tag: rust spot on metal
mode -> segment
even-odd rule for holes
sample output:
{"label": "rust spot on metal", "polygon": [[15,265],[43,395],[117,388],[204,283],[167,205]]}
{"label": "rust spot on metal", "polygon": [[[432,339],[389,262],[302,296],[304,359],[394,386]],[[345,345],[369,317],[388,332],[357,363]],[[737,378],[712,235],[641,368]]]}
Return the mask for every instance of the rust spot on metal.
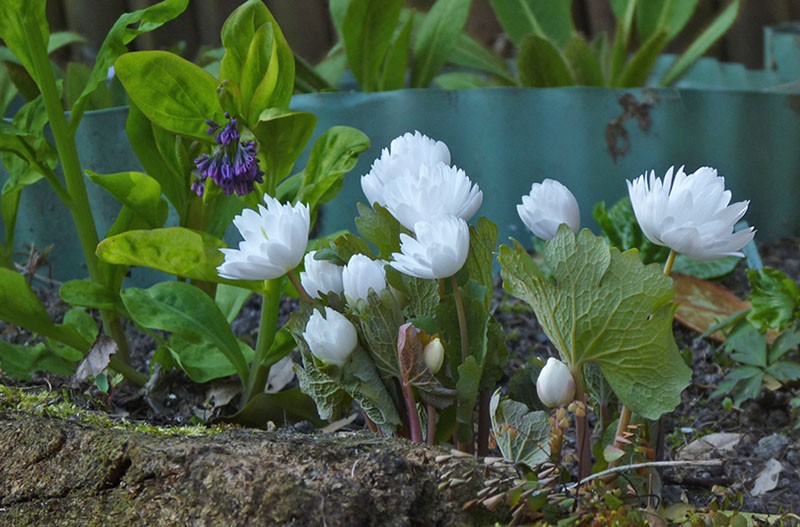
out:
{"label": "rust spot on metal", "polygon": [[617,100],[622,109],[622,113],[617,117],[611,120],[606,127],[605,136],[608,150],[615,164],[620,156],[624,156],[630,149],[630,138],[626,126],[628,120],[634,119],[642,132],[648,132],[652,124],[652,119],[650,115],[650,110],[657,101],[657,97],[649,97],[650,100],[639,101],[632,93],[626,93]]}

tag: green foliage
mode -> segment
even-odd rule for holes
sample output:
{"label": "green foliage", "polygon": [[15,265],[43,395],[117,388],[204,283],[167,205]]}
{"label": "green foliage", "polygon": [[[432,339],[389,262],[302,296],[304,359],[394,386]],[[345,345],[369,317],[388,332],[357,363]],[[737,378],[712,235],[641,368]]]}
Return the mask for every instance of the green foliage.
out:
{"label": "green foliage", "polygon": [[428,86],[440,68],[444,65],[452,51],[455,47],[466,23],[470,10],[471,0],[437,0],[424,18],[415,37],[413,45],[413,58],[411,71],[410,82],[412,88],[423,88]]}
{"label": "green foliage", "polygon": [[378,89],[379,79],[383,76],[380,70],[386,54],[390,47],[395,28],[399,21],[402,0],[351,0],[341,24],[341,35],[352,71],[363,91],[374,91]]}
{"label": "green foliage", "polygon": [[747,320],[763,333],[768,329],[784,330],[793,323],[800,319],[800,288],[797,283],[778,270],[770,268],[766,268],[758,270],[748,270],[747,275],[752,290],[751,297],[751,309],[747,315]]}
{"label": "green foliage", "polygon": [[[577,84],[595,86],[632,87],[644,85],[649,78],[656,59],[666,46],[683,31],[695,10],[698,0],[610,0],[611,6],[616,19],[615,33],[611,42],[605,35],[601,35],[598,45],[589,47],[576,30],[572,19],[571,0],[492,0],[491,4],[501,25],[519,50],[518,61],[519,83],[524,86],[561,86]],[[660,81],[661,85],[671,85],[690,67],[733,25],[740,7],[740,0],[732,0],[713,22],[689,44]],[[631,42],[639,42],[638,48],[631,49]]]}
{"label": "green foliage", "polygon": [[800,364],[795,360],[791,360],[785,357],[791,351],[796,350],[800,342],[800,331],[795,327],[780,334],[772,344],[768,343],[766,335],[758,330],[757,327],[747,321],[743,321],[736,325],[727,337],[724,348],[732,360],[738,365],[730,371],[712,394],[712,397],[732,396],[734,407],[738,408],[744,401],[757,397],[760,393],[763,385],[768,381],[782,384],[792,381],[800,380]]}
{"label": "green foliage", "polygon": [[130,288],[122,292],[122,300],[132,319],[142,327],[167,331],[194,342],[205,341],[216,347],[228,360],[244,383],[248,375],[248,365],[240,344],[234,336],[226,319],[214,301],[198,288],[182,282],[162,282],[148,289]]}
{"label": "green foliage", "polygon": [[526,252],[502,246],[499,259],[506,290],[530,304],[544,330],[574,374],[589,362],[597,363],[620,401],[636,413],[651,419],[673,409],[679,403],[681,391],[689,384],[691,373],[681,358],[672,334],[672,320],[676,306],[671,302],[674,293],[670,279],[664,276],[658,266],[643,266],[636,251],[620,252],[607,246],[604,240],[583,229],[577,237],[567,226],[561,226],[555,238],[545,243],[544,260],[554,277],[554,283],[530,272],[517,273],[526,266],[519,260],[530,259]]}
{"label": "green foliage", "polygon": [[[638,249],[641,260],[644,264],[666,262],[669,252],[667,247],[654,244],[645,237],[636,219],[629,197],[625,196],[608,210],[604,202],[597,203],[593,210],[593,216],[610,245],[624,251],[631,249]],[[722,277],[730,274],[739,262],[739,257],[727,257],[711,261],[696,261],[679,254],[676,258],[673,268],[673,272],[695,276],[702,279],[709,279]]]}
{"label": "green foliage", "polygon": [[549,434],[548,413],[544,411],[530,411],[525,404],[507,399],[501,399],[499,390],[493,394],[490,404],[490,413],[495,439],[504,459],[522,464],[531,469],[541,464],[549,458]]}

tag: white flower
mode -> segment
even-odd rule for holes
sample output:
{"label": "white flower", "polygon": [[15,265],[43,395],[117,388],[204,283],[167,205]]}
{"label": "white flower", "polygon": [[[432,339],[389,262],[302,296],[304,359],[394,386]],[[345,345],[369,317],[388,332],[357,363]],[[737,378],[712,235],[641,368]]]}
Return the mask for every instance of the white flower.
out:
{"label": "white flower", "polygon": [[546,179],[541,183],[534,183],[529,194],[522,197],[522,203],[517,206],[517,211],[524,224],[538,237],[544,240],[552,239],[555,235],[560,224],[566,224],[576,233],[580,227],[580,212],[577,200],[567,187],[557,181],[550,179]]}
{"label": "white flower", "polygon": [[316,309],[309,318],[303,336],[312,354],[324,363],[342,366],[347,360],[358,345],[358,341],[356,328],[346,317],[329,307],[325,307],[325,317]]}
{"label": "white flower", "polygon": [[384,187],[385,207],[401,224],[410,230],[414,230],[414,224],[420,221],[426,221],[434,215],[456,216],[468,221],[476,213],[482,202],[483,195],[477,184],[473,184],[463,170],[440,163],[436,165],[422,165],[416,173],[408,172],[387,182]]}
{"label": "white flower", "polygon": [[575,392],[575,382],[567,365],[555,358],[550,357],[540,373],[536,383],[537,393],[539,398],[544,405],[551,408],[557,406],[568,404],[573,401]]}
{"label": "white flower", "polygon": [[672,166],[667,172],[662,183],[653,171],[627,183],[634,213],[645,236],[653,243],[668,247],[676,252],[697,260],[714,260],[726,256],[743,256],[740,250],[753,239],[755,232],[753,227],[734,233],[732,228],[744,216],[750,201],[738,202],[730,205],[731,193],[725,189],[723,177],[717,175],[716,169],[704,166],[688,176],[681,167],[674,175]]}
{"label": "white flower", "polygon": [[369,291],[372,290],[379,294],[387,287],[384,267],[387,262],[380,260],[373,260],[362,254],[354,254],[349,260],[342,273],[343,290],[345,298],[349,305],[353,305],[360,299],[367,300]]}
{"label": "white flower", "polygon": [[343,292],[343,286],[342,277],[343,267],[324,260],[315,260],[316,251],[311,251],[305,255],[304,262],[305,270],[300,273],[300,280],[303,287],[312,298],[320,298],[320,294],[334,293],[339,294]]}
{"label": "white flower", "polygon": [[277,199],[265,194],[264,199],[266,207],[259,205],[259,212],[247,208],[232,220],[244,239],[239,245],[239,249],[219,249],[225,256],[224,262],[216,269],[222,278],[249,280],[266,280],[281,277],[298,265],[303,258],[308,240],[310,221],[310,213],[308,205],[299,203],[293,206],[289,204],[280,204]]}
{"label": "white flower", "polygon": [[435,165],[441,162],[450,165],[450,153],[446,143],[434,140],[415,130],[414,134],[407,133],[392,140],[389,149],[384,148],[380,157],[373,162],[370,172],[361,178],[362,189],[370,205],[376,202],[383,206],[385,205],[383,186],[394,178],[407,172],[416,173],[421,165]]}
{"label": "white flower", "polygon": [[425,363],[432,373],[435,374],[439,372],[443,364],[445,352],[444,348],[438,336],[426,344],[423,349],[423,358]]}
{"label": "white flower", "polygon": [[429,279],[438,279],[453,276],[465,263],[469,250],[469,228],[463,219],[453,216],[438,216],[429,221],[419,221],[413,225],[416,238],[400,233],[401,253],[393,253],[390,265],[401,272],[418,278]]}

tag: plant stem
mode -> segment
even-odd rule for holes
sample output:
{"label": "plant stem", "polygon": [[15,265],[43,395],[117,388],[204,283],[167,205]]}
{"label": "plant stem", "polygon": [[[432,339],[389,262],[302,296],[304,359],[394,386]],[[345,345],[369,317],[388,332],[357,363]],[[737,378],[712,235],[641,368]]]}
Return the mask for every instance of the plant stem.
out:
{"label": "plant stem", "polygon": [[[68,125],[47,52],[46,45],[38,36],[40,31],[32,17],[24,17],[25,30],[33,37],[28,39],[31,52],[32,67],[45,107],[61,165],[69,198],[65,203],[70,209],[91,281],[109,289],[108,277],[95,254],[99,239],[73,135]],[[100,310],[106,332],[117,342],[120,360],[127,362],[129,358],[127,340],[119,318],[107,310]],[[60,187],[54,185],[55,191],[59,191]]]}
{"label": "plant stem", "polygon": [[278,312],[280,299],[281,278],[266,281],[262,296],[261,316],[259,330],[254,357],[241,401],[243,407],[259,393],[263,392],[266,385],[270,368],[264,361],[273,343],[277,327]]}
{"label": "plant stem", "polygon": [[[452,275],[451,281],[459,328],[459,332],[461,348],[461,363],[463,364],[469,355],[468,331],[461,292],[455,275]],[[473,445],[471,440],[469,441],[458,441],[457,446],[458,450],[468,453],[473,453]],[[470,439],[472,438],[472,420],[470,419],[468,434],[467,434]],[[457,436],[460,424],[457,422],[456,432]]]}
{"label": "plant stem", "polygon": [[306,290],[305,290],[297,276],[293,271],[288,271],[287,276],[297,291],[301,299],[307,303],[312,305],[313,300]]}
{"label": "plant stem", "polygon": [[489,411],[491,395],[490,391],[485,389],[480,392],[479,397],[478,420],[477,454],[480,458],[488,455],[489,445],[490,418]]}
{"label": "plant stem", "polygon": [[402,385],[403,397],[406,409],[409,430],[410,438],[412,441],[421,443],[423,439],[422,436],[421,425],[418,412],[417,412],[415,399],[409,381],[404,378]]}
{"label": "plant stem", "polygon": [[582,479],[588,476],[591,472],[592,465],[590,432],[586,412],[586,399],[581,369],[580,366],[571,372],[576,384],[576,389],[575,400],[584,406],[575,413],[576,437],[576,446],[579,464],[579,478]]}
{"label": "plant stem", "polygon": [[429,403],[426,405],[427,413],[427,425],[426,442],[431,445],[435,444],[436,436],[436,428],[437,411],[436,407]]}
{"label": "plant stem", "polygon": [[99,241],[74,140],[74,136],[70,134],[63,108],[47,53],[46,44],[38,37],[40,31],[32,17],[24,17],[25,29],[32,37],[28,39],[31,50],[31,58],[35,76],[46,110],[58,153],[71,202],[71,210],[90,277],[94,281],[105,285],[99,274],[95,252]]}
{"label": "plant stem", "polygon": [[463,364],[469,355],[468,331],[461,292],[456,278],[454,274],[451,278],[454,298],[458,320],[461,346],[461,363]]}
{"label": "plant stem", "polygon": [[109,360],[109,367],[115,371],[123,375],[126,380],[137,386],[143,386],[148,382],[148,377],[136,370],[131,366],[119,358],[111,356]]}

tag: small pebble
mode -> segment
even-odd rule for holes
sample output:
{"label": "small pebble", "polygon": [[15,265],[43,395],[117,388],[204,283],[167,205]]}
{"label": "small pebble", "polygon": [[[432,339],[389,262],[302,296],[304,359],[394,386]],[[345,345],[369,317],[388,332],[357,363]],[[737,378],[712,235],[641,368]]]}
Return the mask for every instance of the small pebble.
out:
{"label": "small pebble", "polygon": [[779,458],[787,447],[790,441],[788,437],[780,434],[773,434],[762,438],[758,441],[758,445],[753,449],[756,456],[766,459],[773,458]]}

